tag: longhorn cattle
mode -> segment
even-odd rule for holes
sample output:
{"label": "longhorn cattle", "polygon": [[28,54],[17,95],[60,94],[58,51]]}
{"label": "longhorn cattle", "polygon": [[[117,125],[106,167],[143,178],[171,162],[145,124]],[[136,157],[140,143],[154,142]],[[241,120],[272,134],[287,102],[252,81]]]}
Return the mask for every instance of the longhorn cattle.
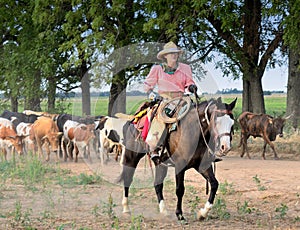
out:
{"label": "longhorn cattle", "polygon": [[22,142],[23,136],[18,136],[15,130],[11,121],[5,118],[0,118],[0,146],[1,150],[4,154],[4,158],[6,161],[7,157],[7,153],[10,152],[11,152],[15,149],[18,154],[20,155],[24,152],[22,152],[23,147]]}
{"label": "longhorn cattle", "polygon": [[242,146],[242,150],[241,157],[243,157],[246,150],[249,160],[250,157],[247,145],[247,140],[250,136],[257,137],[262,137],[264,140],[263,152],[262,155],[263,159],[267,159],[265,157],[266,145],[269,144],[272,149],[274,153],[274,158],[278,160],[278,156],[273,143],[271,142],[276,140],[276,136],[278,135],[283,138],[283,129],[285,122],[287,118],[283,118],[279,117],[275,118],[267,114],[257,114],[249,112],[243,112],[238,119],[241,129],[241,137],[239,147]]}
{"label": "longhorn cattle", "polygon": [[32,128],[30,132],[30,137],[34,142],[38,149],[39,156],[41,157],[43,156],[42,149],[42,144],[46,149],[47,154],[46,161],[49,161],[50,157],[50,146],[52,151],[56,153],[56,158],[58,161],[57,153],[59,145],[58,141],[60,137],[62,134],[62,132],[59,132],[58,128],[54,121],[50,118],[46,117],[41,117],[33,123]]}
{"label": "longhorn cattle", "polygon": [[[88,125],[89,124],[95,124],[95,120],[101,119],[99,118],[103,116],[91,117],[82,117],[69,114],[60,114],[53,120],[55,120],[57,125],[60,132],[64,132],[64,125],[68,120],[72,121],[76,121],[76,122]],[[64,143],[63,145],[62,141],[60,137],[59,144],[59,154],[61,158],[63,156],[62,152],[66,152],[66,149],[61,149],[62,147],[64,148]],[[96,152],[97,148],[95,143],[94,148]],[[96,133],[97,135],[97,132]]]}
{"label": "longhorn cattle", "polygon": [[34,143],[32,139],[30,139],[30,132],[33,124],[31,123],[20,122],[16,127],[16,129],[17,135],[22,136],[24,137],[23,142],[23,149],[24,153],[27,153],[29,151],[34,151]]}
{"label": "longhorn cattle", "polygon": [[[78,154],[82,152],[88,152],[88,158],[91,159],[90,156],[90,147],[91,143],[95,138],[94,129],[95,131],[95,125],[93,124],[79,124],[81,123],[75,121],[67,120],[64,125],[63,127],[64,139],[68,141],[67,147],[68,153],[65,150],[65,148],[63,148],[64,152],[64,159],[66,162],[67,158],[67,154],[72,159],[73,154],[71,153],[72,149],[70,146],[72,143],[74,146],[75,158],[75,162],[78,162]],[[64,141],[61,142],[64,143]]]}

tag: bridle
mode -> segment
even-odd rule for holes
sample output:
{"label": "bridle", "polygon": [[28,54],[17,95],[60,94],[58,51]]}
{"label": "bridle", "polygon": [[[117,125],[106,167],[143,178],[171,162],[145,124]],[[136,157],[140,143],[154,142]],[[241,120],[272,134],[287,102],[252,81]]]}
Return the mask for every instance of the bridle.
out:
{"label": "bridle", "polygon": [[[223,115],[221,116],[227,115],[232,119],[233,119],[233,115],[231,110],[223,109],[217,109],[219,110],[215,110],[214,113],[219,114]],[[219,134],[218,135],[216,138],[218,140],[219,140],[223,137],[225,136],[229,136],[230,138],[230,140],[232,140],[233,130],[232,128],[230,132],[227,132]]]}
{"label": "bridle", "polygon": [[[214,110],[211,116],[211,117],[214,122],[213,126],[215,123],[215,119],[217,118],[216,114],[217,115],[221,114],[222,116],[227,115],[232,119],[233,115],[231,110],[223,109],[216,109],[218,110]],[[221,133],[220,135],[218,132],[213,132],[219,134],[214,137],[214,139],[215,143],[219,143],[217,145],[220,143],[220,139],[225,136],[229,136],[231,141],[232,139],[233,130],[232,128],[230,132]],[[205,108],[204,113],[205,120],[208,125],[208,127],[212,125],[211,122],[211,121],[208,116],[208,110],[211,105],[212,105],[213,101],[210,101]],[[204,140],[206,147],[207,145],[208,150],[211,154],[215,154],[208,144],[205,138],[205,133],[202,126],[201,121],[200,122],[200,130]],[[196,108],[198,112],[198,105],[196,102]],[[215,127],[211,127],[214,129],[215,129]]]}

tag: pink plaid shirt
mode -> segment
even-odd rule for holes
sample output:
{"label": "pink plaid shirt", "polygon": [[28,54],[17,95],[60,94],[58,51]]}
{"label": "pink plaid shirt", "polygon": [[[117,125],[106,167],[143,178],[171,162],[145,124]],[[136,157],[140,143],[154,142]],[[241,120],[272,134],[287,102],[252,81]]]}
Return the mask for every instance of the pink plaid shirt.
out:
{"label": "pink plaid shirt", "polygon": [[145,92],[152,91],[156,84],[158,87],[158,93],[160,94],[168,92],[185,92],[185,88],[192,84],[196,84],[192,78],[192,74],[191,67],[186,64],[180,63],[179,62],[178,67],[174,73],[175,74],[171,74],[165,73],[161,65],[154,65],[151,69],[144,83],[144,88]]}

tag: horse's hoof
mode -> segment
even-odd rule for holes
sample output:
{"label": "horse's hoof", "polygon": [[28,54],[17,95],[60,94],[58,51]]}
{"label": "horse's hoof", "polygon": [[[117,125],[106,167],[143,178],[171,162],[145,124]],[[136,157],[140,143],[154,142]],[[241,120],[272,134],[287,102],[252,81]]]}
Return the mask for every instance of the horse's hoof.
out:
{"label": "horse's hoof", "polygon": [[188,221],[182,216],[184,215],[179,214],[178,216],[177,214],[178,223],[181,225],[187,225],[188,223]]}
{"label": "horse's hoof", "polygon": [[178,214],[177,217],[178,221],[184,221],[185,219],[182,214]]}
{"label": "horse's hoof", "polygon": [[127,215],[125,216],[130,215],[131,215],[131,211],[129,210],[123,210],[123,215]]}

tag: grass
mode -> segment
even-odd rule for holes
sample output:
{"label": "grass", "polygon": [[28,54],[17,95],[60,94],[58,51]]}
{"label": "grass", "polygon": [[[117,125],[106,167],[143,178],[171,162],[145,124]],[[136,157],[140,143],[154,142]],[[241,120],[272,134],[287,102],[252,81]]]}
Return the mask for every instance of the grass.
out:
{"label": "grass", "polygon": [[[265,101],[266,113],[273,115],[279,116],[284,114],[286,110],[286,94],[278,95],[265,96]],[[63,101],[57,101],[57,106],[59,110],[68,113],[81,116],[82,114],[82,105],[81,98],[71,98]],[[108,111],[108,107],[109,97],[91,97],[91,115],[107,115]],[[128,96],[126,99],[126,113],[133,114],[138,107],[143,102],[148,99],[144,96]],[[236,118],[242,111],[242,99],[241,95],[222,95],[222,100],[227,103],[232,102],[236,97],[238,98],[236,106],[233,112]],[[8,102],[1,101],[0,106],[0,112],[3,112],[4,109],[8,109]],[[42,111],[46,111],[47,106],[46,105],[47,101],[43,100],[41,104]],[[202,100],[206,100],[212,97],[217,97],[217,95],[210,95],[202,98]],[[23,111],[23,108],[20,104],[19,111]]]}

